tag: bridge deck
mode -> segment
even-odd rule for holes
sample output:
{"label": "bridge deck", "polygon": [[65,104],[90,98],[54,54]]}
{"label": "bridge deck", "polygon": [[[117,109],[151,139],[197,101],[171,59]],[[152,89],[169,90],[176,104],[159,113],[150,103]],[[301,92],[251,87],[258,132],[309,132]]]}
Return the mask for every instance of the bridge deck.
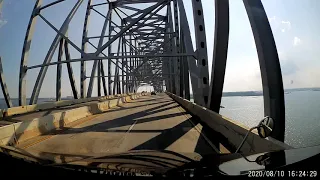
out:
{"label": "bridge deck", "polygon": [[210,142],[202,131],[202,126],[194,121],[190,115],[173,100],[165,94],[160,94],[153,96],[143,96],[136,100],[119,106],[104,113],[85,118],[77,121],[75,125],[69,128],[57,132],[52,135],[44,135],[28,140],[16,146],[32,153],[37,153],[74,154],[92,154],[126,152],[130,150],[168,150],[185,153],[194,152],[201,154],[214,153],[215,151]]}

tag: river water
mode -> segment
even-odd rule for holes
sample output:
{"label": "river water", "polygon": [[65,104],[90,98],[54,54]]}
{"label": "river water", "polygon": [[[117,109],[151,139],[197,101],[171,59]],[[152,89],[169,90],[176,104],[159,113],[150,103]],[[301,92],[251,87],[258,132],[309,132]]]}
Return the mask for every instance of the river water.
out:
{"label": "river water", "polygon": [[[296,91],[285,95],[286,126],[285,133],[285,142],[290,145],[294,147],[303,147],[316,145],[320,145],[320,91]],[[221,108],[220,113],[221,114],[234,120],[240,122],[249,127],[252,127],[258,124],[260,120],[264,117],[263,102],[263,96],[239,96],[235,97],[223,97],[221,105],[226,108]]]}

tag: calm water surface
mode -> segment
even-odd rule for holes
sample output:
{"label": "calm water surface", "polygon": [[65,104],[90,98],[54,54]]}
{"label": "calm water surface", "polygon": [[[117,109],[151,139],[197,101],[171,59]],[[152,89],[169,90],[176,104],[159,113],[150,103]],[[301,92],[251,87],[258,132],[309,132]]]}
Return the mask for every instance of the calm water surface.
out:
{"label": "calm water surface", "polygon": [[[285,133],[285,143],[286,143],[294,147],[303,147],[316,145],[320,145],[320,91],[296,91],[285,95],[286,126]],[[221,105],[225,107],[220,109],[220,114],[229,118],[235,121],[240,122],[248,127],[252,127],[257,125],[264,116],[263,100],[263,96],[235,96],[231,97],[223,97],[222,100]]]}
{"label": "calm water surface", "polygon": [[[302,147],[316,145],[320,145],[320,91],[299,91],[293,92],[286,94],[285,93],[286,117],[285,142],[290,145],[294,147]],[[258,124],[260,120],[264,117],[263,104],[263,96],[257,96],[256,97],[250,96],[245,96],[243,97],[223,97],[221,105],[225,107],[220,110],[220,114],[242,123],[249,127],[252,127]]]}

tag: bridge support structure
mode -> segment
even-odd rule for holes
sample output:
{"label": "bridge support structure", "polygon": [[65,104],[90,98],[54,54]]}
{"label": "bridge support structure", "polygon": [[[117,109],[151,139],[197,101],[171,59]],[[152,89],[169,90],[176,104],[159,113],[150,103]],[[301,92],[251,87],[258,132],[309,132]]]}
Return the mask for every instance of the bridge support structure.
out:
{"label": "bridge support structure", "polygon": [[[212,69],[209,77],[208,58],[208,50],[205,24],[204,19],[203,5],[201,0],[192,0],[192,11],[194,23],[194,28],[190,27],[185,6],[185,0],[145,0],[107,1],[102,3],[97,3],[92,0],[80,0],[73,2],[73,7],[60,27],[56,27],[41,14],[48,8],[55,8],[57,4],[65,3],[65,0],[58,0],[44,5],[41,0],[36,0],[27,29],[21,57],[19,82],[19,105],[25,107],[27,94],[26,81],[28,71],[35,69],[40,69],[31,97],[29,104],[36,104],[49,66],[57,66],[56,95],[56,100],[61,100],[61,74],[63,64],[67,64],[70,86],[71,84],[74,99],[81,99],[96,96],[130,93],[136,92],[139,86],[146,84],[154,87],[155,91],[166,91],[186,99],[190,99],[190,92],[196,104],[219,113],[223,89],[229,37],[229,0],[214,0],[211,7],[215,7],[215,32]],[[272,136],[280,141],[284,141],[285,114],[283,88],[281,71],[276,47],[270,26],[262,4],[260,0],[243,0],[252,29],[256,44],[262,77],[265,114],[275,119],[275,129]],[[35,25],[39,19],[43,21],[57,33],[41,65],[28,66],[28,59],[34,33]],[[84,21],[80,47],[68,37],[68,29],[76,19],[74,17],[84,6]],[[80,89],[76,87],[75,69],[72,69],[72,63],[80,63]],[[92,31],[93,21],[98,21],[93,15],[100,16],[98,23],[102,24],[101,30]],[[55,62],[54,53],[58,47],[59,55]],[[92,67],[88,67],[88,61],[94,62]],[[195,34],[195,41],[191,39],[191,34]],[[64,52],[65,58],[61,58]]]}

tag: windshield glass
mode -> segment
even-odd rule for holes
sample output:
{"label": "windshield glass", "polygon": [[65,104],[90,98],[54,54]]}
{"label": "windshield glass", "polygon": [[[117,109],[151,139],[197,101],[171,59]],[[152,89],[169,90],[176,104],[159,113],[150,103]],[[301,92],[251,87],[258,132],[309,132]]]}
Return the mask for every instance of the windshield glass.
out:
{"label": "windshield glass", "polygon": [[[232,1],[224,0],[138,0],[134,1],[106,0],[38,0],[20,1],[0,0],[0,116],[0,144],[2,153],[9,151],[33,159],[42,159],[46,165],[63,167],[76,166],[145,173],[154,172],[162,174],[195,162],[204,162],[205,157],[231,155],[235,153],[260,155],[265,152],[320,145],[319,130],[320,85],[318,79],[320,65],[316,48],[319,43],[317,21],[318,11],[313,8],[320,5],[318,1],[254,0]],[[249,165],[243,171],[241,166],[232,170],[246,172],[253,166]],[[231,163],[220,167],[229,167]]]}

